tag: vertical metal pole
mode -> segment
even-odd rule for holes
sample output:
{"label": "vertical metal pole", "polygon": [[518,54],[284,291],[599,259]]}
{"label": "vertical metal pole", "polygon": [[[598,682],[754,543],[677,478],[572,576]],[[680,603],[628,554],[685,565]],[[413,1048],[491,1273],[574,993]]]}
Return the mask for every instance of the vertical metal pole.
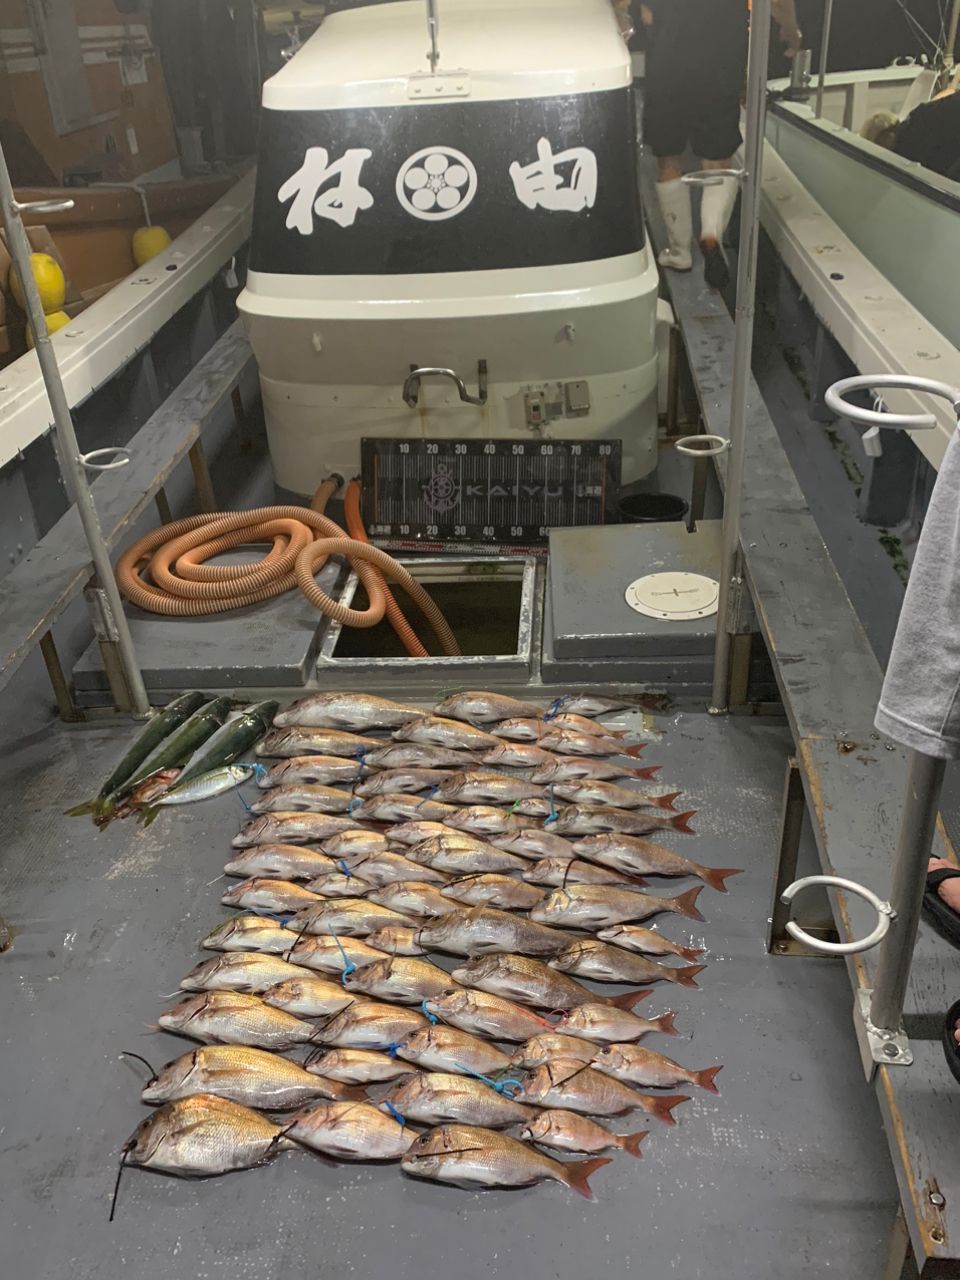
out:
{"label": "vertical metal pole", "polygon": [[818,82],[816,100],[815,115],[818,119],[822,117],[829,48],[832,28],[833,0],[825,0],[824,7],[822,32],[818,68]]}
{"label": "vertical metal pole", "polygon": [[938,92],[947,88],[951,82],[955,65],[955,56],[958,33],[960,29],[960,0],[954,0],[944,46],[941,52],[942,67],[937,81],[936,88]]}
{"label": "vertical metal pole", "polygon": [[735,316],[736,324],[733,364],[729,437],[731,442],[726,471],[719,593],[711,713],[720,714],[728,709],[731,636],[728,627],[731,596],[739,584],[739,538],[745,444],[745,409],[750,378],[755,306],[762,166],[766,109],[766,81],[771,25],[771,0],[754,0],[751,19],[746,99],[746,133],[744,147],[744,179],[742,193]]}
{"label": "vertical metal pole", "polygon": [[70,412],[30,263],[31,251],[3,150],[0,145],[0,203],[10,254],[21,280],[27,316],[35,338],[36,351],[52,411],[60,469],[70,499],[77,506],[94,566],[111,613],[133,714],[144,717],[150,714],[150,706],[107,548],[104,542],[94,502],[88,485]]}
{"label": "vertical metal pole", "polygon": [[438,0],[426,0],[428,34],[430,39],[430,49],[428,55],[431,72],[435,74],[439,60],[439,23]]}
{"label": "vertical metal pole", "polygon": [[879,1030],[899,1031],[904,998],[911,965],[921,910],[927,870],[935,829],[945,765],[945,761],[914,751],[910,757],[906,790],[889,901],[895,912],[889,932],[881,944],[870,1009],[870,1022]]}

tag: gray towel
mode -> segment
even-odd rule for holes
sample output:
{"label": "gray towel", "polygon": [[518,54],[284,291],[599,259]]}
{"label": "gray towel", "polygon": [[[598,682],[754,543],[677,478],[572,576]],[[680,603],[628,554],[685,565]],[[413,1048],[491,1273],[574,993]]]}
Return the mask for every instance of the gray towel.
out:
{"label": "gray towel", "polygon": [[955,432],[950,440],[929,505],[912,568],[875,721],[876,728],[899,743],[930,756],[947,759],[960,758],[960,432]]}

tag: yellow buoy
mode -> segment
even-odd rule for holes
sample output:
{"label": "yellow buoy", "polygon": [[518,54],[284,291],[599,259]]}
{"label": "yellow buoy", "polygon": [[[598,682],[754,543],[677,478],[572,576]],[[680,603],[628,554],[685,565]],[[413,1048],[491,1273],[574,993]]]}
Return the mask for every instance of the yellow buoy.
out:
{"label": "yellow buoy", "polygon": [[161,226],[144,226],[136,230],[132,239],[132,251],[135,262],[140,267],[165,249],[172,242],[169,233]]}
{"label": "yellow buoy", "polygon": [[[59,310],[46,314],[46,320],[48,331],[52,334],[70,323],[70,316],[64,311]],[[26,339],[28,347],[32,349],[35,345],[35,339],[32,329],[28,324],[27,328]]]}
{"label": "yellow buoy", "polygon": [[[56,259],[45,253],[35,252],[30,255],[31,268],[39,293],[42,307],[45,313],[57,312],[65,302],[66,284],[63,272]],[[19,306],[23,309],[25,305],[20,279],[15,267],[11,265],[8,280],[10,290]]]}

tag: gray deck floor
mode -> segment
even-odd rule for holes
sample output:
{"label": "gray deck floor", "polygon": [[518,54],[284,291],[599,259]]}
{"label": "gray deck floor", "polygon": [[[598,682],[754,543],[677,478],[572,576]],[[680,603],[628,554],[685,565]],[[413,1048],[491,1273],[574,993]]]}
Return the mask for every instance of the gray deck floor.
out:
{"label": "gray deck floor", "polygon": [[[283,1156],[270,1167],[203,1182],[180,1181],[134,1170],[126,1175],[114,1224],[106,1219],[120,1145],[145,1112],[138,1100],[139,1070],[118,1058],[120,1049],[137,1050],[159,1066],[193,1043],[144,1030],[198,956],[197,940],[222,915],[216,878],[243,812],[236,795],[164,815],[146,832],[119,822],[103,834],[60,812],[96,787],[124,746],[126,730],[56,727],[9,745],[4,753],[0,901],[17,935],[13,950],[0,958],[0,1273],[14,1280],[234,1280],[271,1275],[283,1280],[350,1276],[411,1280],[642,1275],[657,1280],[755,1280],[878,1275],[897,1199],[876,1104],[860,1073],[850,1024],[848,981],[839,963],[768,959],[763,948],[787,731],[770,724],[686,715],[666,724],[666,740],[645,752],[700,810],[698,839],[676,837],[675,847],[709,863],[747,867],[724,896],[705,888],[701,901],[709,922],[690,931],[711,951],[700,991],[654,994],[642,1011],[676,1008],[684,1039],[656,1038],[656,1047],[695,1068],[722,1061],[719,1098],[701,1093],[680,1111],[676,1129],[653,1122],[642,1161],[622,1156],[593,1177],[599,1203],[590,1204],[552,1183],[520,1192],[472,1193],[407,1179],[393,1166],[331,1167],[305,1153]],[[680,939],[686,922],[672,919],[666,931]]]}

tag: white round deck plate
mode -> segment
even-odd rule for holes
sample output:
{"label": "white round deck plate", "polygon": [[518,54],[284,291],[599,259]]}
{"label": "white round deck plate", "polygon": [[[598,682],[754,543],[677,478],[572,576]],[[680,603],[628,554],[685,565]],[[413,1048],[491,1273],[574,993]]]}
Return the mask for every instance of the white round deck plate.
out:
{"label": "white round deck plate", "polygon": [[686,621],[713,615],[717,612],[719,589],[717,581],[703,575],[687,572],[670,572],[653,573],[637,579],[625,589],[625,600],[632,609],[648,617],[661,620]]}

